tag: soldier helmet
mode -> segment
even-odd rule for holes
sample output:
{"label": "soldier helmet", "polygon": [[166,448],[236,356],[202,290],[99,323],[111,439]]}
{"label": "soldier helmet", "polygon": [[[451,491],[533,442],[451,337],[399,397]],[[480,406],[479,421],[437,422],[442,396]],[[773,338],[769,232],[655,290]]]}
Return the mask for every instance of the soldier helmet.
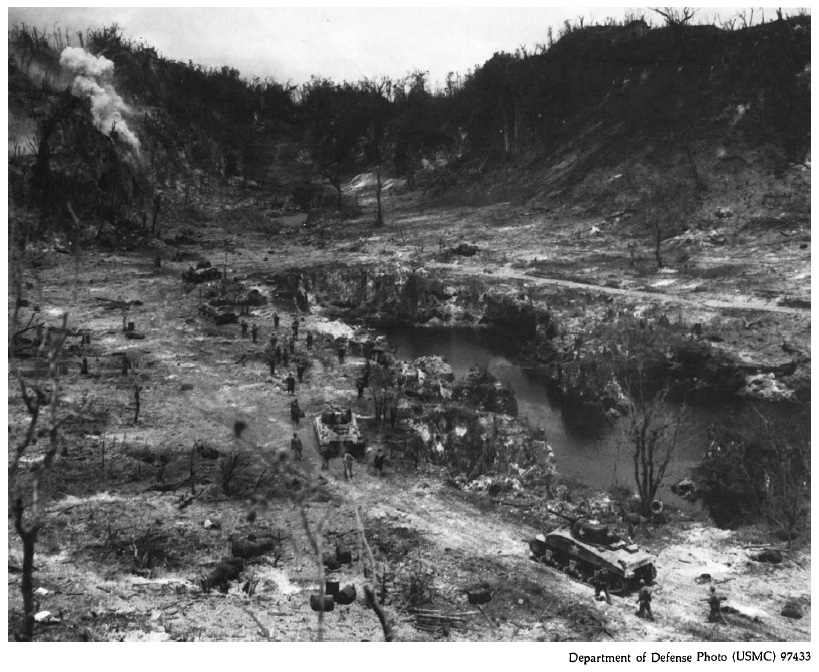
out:
{"label": "soldier helmet", "polygon": [[645,585],[645,580],[643,579],[640,580],[640,585]]}

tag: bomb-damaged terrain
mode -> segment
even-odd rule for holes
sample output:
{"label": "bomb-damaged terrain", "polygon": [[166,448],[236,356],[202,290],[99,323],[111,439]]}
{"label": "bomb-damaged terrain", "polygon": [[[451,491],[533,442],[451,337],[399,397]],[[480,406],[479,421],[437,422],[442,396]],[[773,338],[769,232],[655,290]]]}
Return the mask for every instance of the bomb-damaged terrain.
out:
{"label": "bomb-damaged terrain", "polygon": [[[417,268],[424,259],[440,274],[437,247],[425,243],[442,211],[436,207],[419,219],[417,202],[404,195],[388,203],[390,217],[401,234],[373,233],[365,217],[325,233],[326,251],[315,251],[311,229],[295,226],[271,235],[263,216],[254,227],[247,218],[227,257],[228,279],[198,284],[181,280],[194,255],[220,260],[221,240],[239,225],[232,212],[264,206],[259,198],[236,200],[224,196],[200,201],[199,240],[182,243],[195,221],[170,205],[165,240],[145,239],[143,248],[61,254],[46,246],[37,250],[38,265],[25,276],[38,287],[20,313],[56,327],[64,309],[73,328],[90,333],[90,344],[66,343],[60,380],[65,407],[82,401],[86,410],[63,428],[60,456],[40,487],[47,493],[35,575],[40,610],[52,615],[37,627],[38,637],[149,640],[314,640],[318,627],[309,599],[321,586],[312,540],[334,558],[339,543],[350,550],[351,564],[323,563],[324,579],[357,587],[357,601],[324,614],[323,638],[349,641],[384,637],[378,620],[365,601],[363,586],[372,585],[392,620],[395,637],[414,640],[662,640],[744,639],[797,641],[810,636],[809,546],[799,544],[775,565],[753,559],[762,549],[783,546],[760,524],[720,531],[703,511],[667,508],[663,519],[639,524],[633,541],[656,559],[655,622],[636,618],[633,596],[613,596],[612,605],[595,601],[589,584],[532,560],[529,541],[563,524],[547,507],[568,515],[587,514],[627,536],[628,526],[610,493],[593,492],[557,475],[548,497],[542,467],[529,456],[538,439],[516,421],[500,395],[452,401],[459,384],[442,361],[394,362],[408,382],[392,427],[388,402],[381,422],[374,419],[378,387],[374,373],[361,400],[355,386],[369,359],[371,370],[379,369],[378,357],[394,357],[375,332],[344,321],[315,284],[307,291],[308,311],[295,311],[293,295],[279,278],[318,267],[330,274],[336,262],[321,257],[345,255],[344,268]],[[679,301],[671,291],[654,294],[667,314],[704,322],[706,334],[717,334],[724,321],[756,321],[755,334],[767,326],[808,353],[809,313],[769,301],[745,310],[742,303],[758,301],[744,284],[727,318],[705,292]],[[493,293],[513,297],[519,292],[517,245],[496,246],[491,255],[509,255],[501,264],[487,258],[453,262],[445,285],[454,316],[468,310],[477,318],[479,304],[457,305],[476,281]],[[353,410],[369,447],[365,458],[355,460],[353,480],[345,481],[340,457],[324,471],[311,421],[329,409]],[[304,356],[310,365],[294,393],[306,415],[294,428],[285,381],[288,369],[280,361],[272,376],[268,359],[271,334],[284,344],[292,334],[292,315],[299,319],[299,333],[292,358]],[[577,319],[573,301],[594,310],[644,311],[648,301],[583,285],[564,309],[545,299],[556,320]],[[209,590],[208,578],[236,542],[272,538],[273,549],[251,558]],[[200,307],[229,291],[245,297],[252,289],[269,299],[265,305],[236,304],[237,323],[218,325]],[[463,230],[446,226],[451,238],[480,242],[494,229],[478,223],[497,209],[475,209]],[[493,462],[470,472],[469,436],[495,437]],[[708,585],[727,591],[726,626],[706,624]],[[10,422],[15,433],[27,417],[17,392],[10,386]],[[524,275],[525,283],[550,298],[562,291],[547,279]],[[19,617],[19,584],[9,585],[10,628]],[[478,606],[469,603],[469,589],[487,584],[491,600]],[[772,351],[745,340],[744,356],[763,362]],[[10,528],[12,580],[21,564],[21,548]],[[304,445],[302,461],[293,461],[289,445],[295,429]],[[376,474],[371,462],[379,447],[387,455],[383,476]],[[802,607],[798,621],[779,613],[791,601]],[[36,360],[20,359],[23,375],[36,376]],[[241,321],[257,327],[257,340],[242,335]],[[123,319],[145,338],[129,340]],[[134,423],[136,387],[141,388],[139,421]],[[338,343],[347,343],[345,361],[339,362]],[[521,214],[518,227],[530,226],[531,217]],[[396,266],[382,264],[389,249]],[[350,251],[350,231],[360,249]]]}
{"label": "bomb-damaged terrain", "polygon": [[[443,155],[433,157],[412,177],[363,172],[319,193],[297,174],[298,143],[282,136],[258,149],[268,171],[257,181],[170,170],[173,142],[159,143],[161,114],[133,124],[103,57],[89,55],[88,63],[62,69],[75,99],[85,102],[95,150],[126,172],[149,162],[158,188],[128,218],[86,218],[80,201],[59,207],[61,226],[43,219],[29,188],[31,176],[67,176],[70,159],[60,154],[42,174],[34,154],[10,162],[11,226],[9,425],[9,640],[17,638],[27,610],[34,639],[114,641],[807,641],[811,632],[809,472],[778,471],[792,489],[794,507],[766,508],[754,479],[717,485],[700,471],[640,502],[633,481],[602,491],[561,472],[561,451],[550,459],[544,430],[521,419],[515,392],[480,368],[460,377],[435,353],[409,361],[378,332],[382,326],[466,327],[500,333],[517,365],[539,370],[556,396],[591,422],[629,423],[637,373],[653,389],[703,405],[745,403],[762,413],[764,445],[718,427],[700,447],[706,469],[742,454],[750,470],[763,464],[752,449],[777,445],[770,408],[780,409],[796,434],[810,405],[810,163],[792,163],[774,172],[748,148],[737,148],[741,163],[696,154],[699,179],[710,185],[683,223],[657,241],[644,224],[650,201],[628,203],[651,161],[639,151],[577,179],[577,169],[602,146],[592,133],[561,139],[562,161],[450,167]],[[650,557],[653,620],[637,617],[639,578],[611,586],[611,602],[594,599],[601,557]],[[320,437],[356,426],[355,451],[345,465],[343,440],[328,453]],[[10,129],[26,130],[16,83],[10,86]],[[27,539],[36,541],[29,603],[23,602]],[[570,547],[575,529],[605,536],[605,545],[584,537],[582,555]],[[568,544],[563,556],[540,544],[556,534]],[[109,97],[98,127],[93,95]],[[711,586],[721,599],[716,620],[710,618]],[[67,124],[57,144],[85,128]]]}

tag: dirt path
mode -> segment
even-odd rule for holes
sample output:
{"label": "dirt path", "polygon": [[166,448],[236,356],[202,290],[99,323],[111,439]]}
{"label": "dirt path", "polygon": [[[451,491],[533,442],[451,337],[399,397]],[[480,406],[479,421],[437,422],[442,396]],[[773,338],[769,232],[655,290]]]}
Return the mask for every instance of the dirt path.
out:
{"label": "dirt path", "polygon": [[[777,305],[775,301],[764,301],[748,296],[737,295],[730,300],[725,300],[706,297],[697,298],[660,292],[650,292],[633,289],[627,289],[575,282],[563,279],[543,277],[530,272],[519,272],[505,266],[492,267],[491,277],[507,280],[522,281],[540,286],[556,286],[644,300],[645,301],[688,305],[698,308],[723,309],[733,309],[779,313],[802,316],[810,315],[810,308],[794,307]],[[448,274],[472,276],[478,273],[477,269],[467,268],[456,264],[433,263],[429,266],[446,270]]]}

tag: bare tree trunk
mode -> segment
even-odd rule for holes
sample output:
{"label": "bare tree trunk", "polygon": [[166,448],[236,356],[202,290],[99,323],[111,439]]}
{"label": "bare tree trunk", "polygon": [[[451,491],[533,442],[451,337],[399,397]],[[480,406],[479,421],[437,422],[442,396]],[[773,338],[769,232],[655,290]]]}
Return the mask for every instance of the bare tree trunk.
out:
{"label": "bare tree trunk", "polygon": [[376,173],[377,183],[376,193],[377,205],[377,215],[375,225],[376,227],[380,227],[384,226],[384,222],[382,210],[381,197],[382,188],[381,171],[379,167]]}
{"label": "bare tree trunk", "polygon": [[329,177],[331,183],[337,192],[337,207],[340,209],[342,206],[342,191],[340,178],[336,176],[331,176],[333,177]]}
{"label": "bare tree trunk", "polygon": [[153,235],[157,229],[157,223],[158,219],[161,209],[161,203],[162,199],[160,194],[156,194],[153,200],[153,214],[151,232]]}
{"label": "bare tree trunk", "polygon": [[140,385],[135,385],[134,390],[135,404],[135,408],[134,425],[138,424],[140,411],[140,393],[142,389]]}
{"label": "bare tree trunk", "polygon": [[414,151],[412,146],[410,145],[407,150],[408,170],[408,187],[412,192],[415,188],[414,161]]}
{"label": "bare tree trunk", "polygon": [[33,595],[33,575],[35,546],[39,525],[33,524],[27,527],[23,521],[24,507],[21,497],[15,501],[14,508],[15,528],[23,543],[23,555],[21,585],[21,593],[23,598],[24,614],[22,631],[20,635],[21,641],[32,641],[33,637],[35,607]]}
{"label": "bare tree trunk", "polygon": [[661,229],[659,219],[655,218],[654,222],[655,236],[655,255],[658,269],[664,267],[664,265],[661,253]]}

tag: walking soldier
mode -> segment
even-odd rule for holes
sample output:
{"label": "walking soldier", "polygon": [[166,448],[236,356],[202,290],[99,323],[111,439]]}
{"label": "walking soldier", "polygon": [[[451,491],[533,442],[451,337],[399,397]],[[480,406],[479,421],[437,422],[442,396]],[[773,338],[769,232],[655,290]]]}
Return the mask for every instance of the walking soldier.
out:
{"label": "walking soldier", "polygon": [[296,432],[294,432],[293,437],[291,441],[291,450],[293,451],[295,460],[300,461],[302,460],[303,445]]}
{"label": "walking soldier", "polygon": [[638,595],[639,610],[637,615],[642,618],[646,618],[653,621],[654,619],[651,608],[652,594],[652,589],[645,584],[645,580],[640,579],[640,589]]}

